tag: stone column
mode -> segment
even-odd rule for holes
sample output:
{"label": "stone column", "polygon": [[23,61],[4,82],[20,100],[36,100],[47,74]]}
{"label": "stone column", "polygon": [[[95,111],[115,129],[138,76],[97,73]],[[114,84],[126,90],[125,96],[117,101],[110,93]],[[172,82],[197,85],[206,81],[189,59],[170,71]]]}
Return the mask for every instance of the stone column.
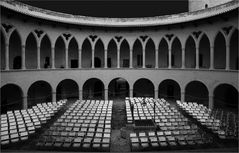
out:
{"label": "stone column", "polygon": [[226,70],[229,70],[230,68],[230,44],[227,40],[226,47]]}
{"label": "stone column", "polygon": [[95,68],[94,63],[94,55],[95,51],[93,47],[92,49],[92,64],[91,68]]}
{"label": "stone column", "polygon": [[158,90],[154,90],[154,98],[157,99],[158,99]]}
{"label": "stone column", "polygon": [[145,46],[143,46],[143,64],[142,68],[145,68]]}
{"label": "stone column", "polygon": [[21,98],[23,98],[23,104],[22,108],[25,109],[27,109],[28,105],[27,100],[27,96],[25,95]]}
{"label": "stone column", "polygon": [[158,49],[156,47],[155,52],[155,68],[158,68]]}
{"label": "stone column", "polygon": [[213,70],[214,68],[214,47],[212,44],[210,47],[210,69]]}
{"label": "stone column", "polygon": [[5,70],[9,70],[9,43],[6,43],[5,46]]}
{"label": "stone column", "polygon": [[55,48],[53,47],[51,47],[51,55],[52,65],[52,69],[55,69]]}
{"label": "stone column", "polygon": [[108,68],[107,62],[108,52],[106,48],[105,50],[104,54],[105,52],[104,57],[104,68]]}
{"label": "stone column", "polygon": [[185,48],[182,48],[182,64],[181,68],[184,69],[185,69]]}
{"label": "stone column", "polygon": [[130,68],[133,68],[133,50],[134,49],[130,48]]}
{"label": "stone column", "polygon": [[52,94],[52,102],[56,102],[56,91],[53,91]]}
{"label": "stone column", "polygon": [[65,68],[68,69],[69,68],[68,63],[68,47],[66,47],[65,50]]}
{"label": "stone column", "polygon": [[108,100],[108,89],[105,89],[104,95],[104,99],[107,100]]}
{"label": "stone column", "polygon": [[82,100],[83,98],[83,94],[82,90],[79,90],[79,100]]}
{"label": "stone column", "polygon": [[133,89],[130,89],[130,97],[133,97]]}
{"label": "stone column", "polygon": [[197,44],[196,49],[196,69],[199,69],[199,48]]}
{"label": "stone column", "polygon": [[182,92],[181,90],[181,102],[184,102],[185,100],[185,92],[184,91]]}
{"label": "stone column", "polygon": [[21,53],[22,59],[21,63],[22,61],[21,65],[22,65],[21,69],[24,70],[26,69],[26,65],[25,62],[26,64],[25,51],[25,45],[22,45],[21,48]]}
{"label": "stone column", "polygon": [[40,69],[41,68],[40,63],[40,43],[37,47],[37,69]]}
{"label": "stone column", "polygon": [[80,49],[78,49],[78,68],[82,68],[82,62],[81,58],[82,54],[82,50]]}
{"label": "stone column", "polygon": [[169,48],[168,61],[169,61],[168,66],[169,70],[170,69],[172,68],[171,59],[171,53],[172,51],[170,46]]}
{"label": "stone column", "polygon": [[214,105],[213,98],[214,98],[212,93],[209,93],[209,106],[207,106],[211,109],[215,108],[214,107]]}
{"label": "stone column", "polygon": [[117,45],[117,68],[120,68],[120,49]]}

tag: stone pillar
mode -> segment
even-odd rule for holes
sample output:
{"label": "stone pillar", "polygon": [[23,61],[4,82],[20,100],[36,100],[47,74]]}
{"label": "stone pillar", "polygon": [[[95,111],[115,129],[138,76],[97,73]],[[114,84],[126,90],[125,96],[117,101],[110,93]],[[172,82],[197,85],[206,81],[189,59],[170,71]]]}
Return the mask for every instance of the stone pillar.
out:
{"label": "stone pillar", "polygon": [[184,69],[185,69],[185,48],[182,48],[182,64],[181,68]]}
{"label": "stone pillar", "polygon": [[93,47],[92,49],[92,64],[91,68],[95,68],[94,63],[94,55],[95,51]]}
{"label": "stone pillar", "polygon": [[51,47],[51,55],[52,65],[52,69],[55,69],[55,48],[53,47]]}
{"label": "stone pillar", "polygon": [[82,100],[83,98],[83,94],[82,90],[79,90],[79,100]]}
{"label": "stone pillar", "polygon": [[22,60],[21,63],[22,61],[21,65],[22,65],[21,69],[24,70],[26,69],[26,65],[25,62],[26,64],[25,51],[25,45],[22,45],[21,49],[22,53],[21,51]]}
{"label": "stone pillar", "polygon": [[5,70],[9,70],[9,45],[7,42],[5,45]]}
{"label": "stone pillar", "polygon": [[215,108],[214,107],[213,96],[213,94],[209,93],[209,103],[208,107],[211,109]]}
{"label": "stone pillar", "polygon": [[230,45],[228,41],[227,40],[226,47],[226,70],[229,70],[230,68]]}
{"label": "stone pillar", "polygon": [[108,100],[108,89],[105,89],[104,95],[104,99],[107,100]]}
{"label": "stone pillar", "polygon": [[210,69],[213,70],[214,68],[214,47],[212,44],[210,47]]}
{"label": "stone pillar", "polygon": [[82,67],[81,63],[82,63],[81,57],[82,53],[82,50],[80,49],[78,49],[78,68],[81,68]]}
{"label": "stone pillar", "polygon": [[104,56],[104,68],[108,68],[107,61],[108,53],[107,49],[105,49]]}
{"label": "stone pillar", "polygon": [[143,64],[142,68],[145,68],[145,46],[143,46]]}
{"label": "stone pillar", "polygon": [[133,68],[133,50],[134,49],[130,48],[130,68]]}
{"label": "stone pillar", "polygon": [[158,99],[158,90],[154,90],[154,98],[157,99]]}
{"label": "stone pillar", "polygon": [[52,94],[52,102],[56,102],[56,91],[53,91]]}
{"label": "stone pillar", "polygon": [[37,69],[38,69],[42,68],[40,66],[40,45],[38,45],[37,48]]}
{"label": "stone pillar", "polygon": [[156,47],[155,52],[155,68],[158,68],[158,49]]}
{"label": "stone pillar", "polygon": [[120,68],[120,49],[117,45],[117,68]]}
{"label": "stone pillar", "polygon": [[181,92],[181,102],[185,102],[185,92]]}
{"label": "stone pillar", "polygon": [[171,53],[172,51],[170,46],[169,48],[168,59],[169,63],[168,64],[168,68],[171,69],[172,68],[171,59]]}
{"label": "stone pillar", "polygon": [[199,69],[199,48],[197,44],[196,49],[196,69]]}
{"label": "stone pillar", "polygon": [[130,89],[130,97],[133,97],[133,89]]}
{"label": "stone pillar", "polygon": [[65,68],[68,69],[69,68],[68,63],[68,47],[66,47],[65,50]]}
{"label": "stone pillar", "polygon": [[27,109],[28,105],[27,100],[27,96],[25,95],[21,98],[23,98],[23,104],[22,108],[25,109]]}

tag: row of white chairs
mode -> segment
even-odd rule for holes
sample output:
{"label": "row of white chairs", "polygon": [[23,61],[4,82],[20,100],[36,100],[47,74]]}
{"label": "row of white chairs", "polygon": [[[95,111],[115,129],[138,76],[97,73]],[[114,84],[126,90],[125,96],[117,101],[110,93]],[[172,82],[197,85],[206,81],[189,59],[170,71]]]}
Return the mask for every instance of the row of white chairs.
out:
{"label": "row of white chairs", "polygon": [[[67,148],[71,150],[76,148],[80,150],[87,149],[84,151],[89,151],[96,148],[100,150],[109,150],[110,145],[111,127],[111,123],[112,109],[113,101],[95,100],[77,100],[70,108],[66,110],[66,111],[41,137],[37,145],[37,146],[45,148]],[[93,111],[105,112],[103,113],[95,113],[91,112],[94,107],[96,109]]]}
{"label": "row of white chairs", "polygon": [[198,121],[202,125],[211,130],[211,131],[219,136],[219,138],[223,139],[232,138],[237,139],[238,135],[238,129],[237,127],[231,127],[230,129],[232,128],[232,134],[226,129],[228,128],[223,128],[222,123],[223,123],[220,119],[216,119],[212,114],[213,111],[205,106],[201,105],[203,104],[198,104],[195,102],[185,102],[177,101],[177,105],[184,111],[189,115]]}
{"label": "row of white chairs", "polygon": [[66,101],[67,100],[61,100],[57,102],[50,102],[46,103],[38,104],[29,109],[25,110],[20,110],[8,111],[7,114],[2,114],[1,117],[1,145],[9,145],[7,144],[28,140],[29,136],[30,136],[35,133],[37,129],[41,128],[41,126],[47,122],[53,116],[54,116],[57,111],[65,105]]}

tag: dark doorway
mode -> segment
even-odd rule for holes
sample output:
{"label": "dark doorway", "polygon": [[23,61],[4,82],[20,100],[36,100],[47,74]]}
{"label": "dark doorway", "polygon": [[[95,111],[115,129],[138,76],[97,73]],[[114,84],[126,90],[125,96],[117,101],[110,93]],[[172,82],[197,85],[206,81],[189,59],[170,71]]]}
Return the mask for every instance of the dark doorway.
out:
{"label": "dark doorway", "polygon": [[21,60],[22,62],[21,56],[16,56],[14,59],[13,65],[13,69],[21,69]]}
{"label": "dark doorway", "polygon": [[49,68],[50,66],[50,57],[45,57],[44,69],[45,68]]}
{"label": "dark doorway", "polygon": [[181,90],[179,85],[176,81],[169,79],[162,81],[159,86],[158,91],[158,97],[160,98],[164,98],[172,100],[180,100],[181,96]]}
{"label": "dark doorway", "polygon": [[111,67],[112,64],[111,63],[111,58],[107,58],[107,64],[110,69]]}
{"label": "dark doorway", "polygon": [[124,99],[124,98],[129,96],[129,85],[127,81],[125,79],[121,78],[115,78],[117,79],[113,79],[110,83],[108,87],[109,92],[108,90],[109,99]]}
{"label": "dark doorway", "polygon": [[104,99],[104,85],[102,81],[98,79],[94,78],[88,80],[84,83],[83,88],[83,99]]}
{"label": "dark doorway", "polygon": [[96,57],[95,56],[94,61],[95,68],[100,68],[101,66],[101,62],[100,58]]}
{"label": "dark doorway", "polygon": [[7,111],[19,110],[22,109],[23,104],[22,91],[20,87],[16,85],[12,84],[6,84],[8,85],[4,85],[1,89],[1,114],[3,114],[7,113]]}
{"label": "dark doorway", "polygon": [[71,68],[78,68],[78,60],[76,59],[72,59],[71,62]]}

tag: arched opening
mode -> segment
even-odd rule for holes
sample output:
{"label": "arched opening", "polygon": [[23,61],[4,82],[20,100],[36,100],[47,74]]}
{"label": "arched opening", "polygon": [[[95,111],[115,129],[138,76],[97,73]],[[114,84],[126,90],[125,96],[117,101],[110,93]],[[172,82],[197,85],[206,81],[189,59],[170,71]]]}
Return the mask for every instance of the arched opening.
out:
{"label": "arched opening", "polygon": [[180,42],[178,38],[177,37],[173,40],[172,47],[171,60],[171,64],[173,68],[180,68],[182,64],[182,47]]}
{"label": "arched opening", "polygon": [[154,87],[153,83],[150,80],[143,78],[138,80],[134,83],[133,88],[133,96],[136,97],[154,97]]}
{"label": "arched opening", "polygon": [[194,39],[193,39],[191,35],[187,40],[186,42],[185,51],[185,67],[188,68],[195,68],[196,66],[196,47]]}
{"label": "arched opening", "polygon": [[1,114],[6,114],[7,112],[8,111],[19,110],[23,108],[23,93],[20,87],[16,85],[12,84],[8,84],[1,87]]}
{"label": "arched opening", "polygon": [[121,44],[120,49],[120,67],[124,67],[128,68],[129,66],[129,58],[130,54],[129,56],[130,50],[129,45],[127,41],[124,39]]}
{"label": "arched opening", "polygon": [[133,48],[133,67],[136,68],[141,68],[143,64],[143,51],[141,42],[137,39],[134,43]]}
{"label": "arched opening", "polygon": [[[19,35],[17,31],[15,30],[14,30],[10,37],[9,44],[9,68],[12,69],[21,69],[21,40]],[[20,56],[20,61],[19,59]]]}
{"label": "arched opening", "polygon": [[79,99],[79,88],[77,83],[73,80],[69,79],[66,79],[62,81],[57,85],[56,94],[56,100],[65,99]]}
{"label": "arched opening", "polygon": [[175,101],[176,100],[180,100],[181,98],[181,90],[179,85],[176,81],[169,79],[162,81],[159,86],[158,91],[158,97],[160,98],[164,98],[166,99]]}
{"label": "arched opening", "polygon": [[74,37],[70,40],[68,50],[68,55],[69,61],[68,59],[68,64],[70,68],[78,68],[78,45],[76,39]]}
{"label": "arched opening", "polygon": [[6,66],[5,63],[6,62],[5,59],[5,53],[6,41],[3,34],[2,29],[1,32],[1,69],[4,70]]}
{"label": "arched opening", "polygon": [[117,45],[116,43],[112,38],[108,45],[108,52],[107,57],[108,55],[107,60],[107,65],[109,68],[113,67],[117,67]]}
{"label": "arched opening", "polygon": [[208,69],[210,66],[210,43],[208,37],[204,34],[201,39],[199,43],[199,68],[204,68]]}
{"label": "arched opening", "polygon": [[55,46],[55,67],[58,68],[65,68],[65,44],[63,39],[60,35],[56,41]]}
{"label": "arched opening", "polygon": [[226,110],[232,111],[238,113],[238,100],[239,94],[236,88],[231,85],[227,84],[221,84],[217,86],[214,91],[214,108],[220,108]]}
{"label": "arched opening", "polygon": [[91,68],[92,62],[92,49],[90,41],[87,39],[85,39],[82,45],[82,60],[81,58],[82,63],[82,67],[85,68]]}
{"label": "arched opening", "polygon": [[226,44],[225,39],[221,32],[219,32],[216,37],[215,39],[214,46],[214,68],[217,69],[225,69],[226,65]]}
{"label": "arched opening", "polygon": [[154,68],[155,66],[155,45],[152,39],[149,39],[146,44],[145,49],[145,62],[146,68]]}
{"label": "arched opening", "polygon": [[109,84],[108,89],[108,93],[109,99],[125,99],[125,97],[129,97],[129,85],[127,81],[125,79],[121,78],[116,78],[112,80]]}
{"label": "arched opening", "polygon": [[168,67],[168,45],[167,41],[163,38],[160,42],[159,47],[158,56],[158,60],[159,68],[164,68]]}
{"label": "arched opening", "polygon": [[83,99],[104,99],[104,85],[102,81],[98,79],[94,78],[88,80],[84,83],[83,88]]}
{"label": "arched opening", "polygon": [[209,93],[207,88],[202,82],[198,81],[193,81],[189,83],[188,83],[185,89],[185,101],[188,102],[195,102],[205,105],[203,106],[208,106],[208,95]]}
{"label": "arched opening", "polygon": [[239,68],[239,60],[238,49],[239,51],[238,46],[238,39],[239,31],[237,30],[235,30],[232,35],[230,41],[230,69],[234,70],[238,70]]}
{"label": "arched opening", "polygon": [[104,45],[102,41],[100,40],[102,39],[98,39],[98,40],[95,45],[95,60],[94,64],[95,68],[100,68],[104,67]]}
{"label": "arched opening", "polygon": [[33,34],[34,33],[30,33],[27,38],[26,43],[25,49],[25,53],[26,59],[25,57],[26,64],[26,68],[29,69],[36,69],[37,67],[37,43],[36,39]]}
{"label": "arched opening", "polygon": [[51,85],[47,82],[43,81],[36,81],[36,82],[32,84],[28,90],[27,95],[28,104],[28,108],[33,106],[39,103],[51,102],[52,100],[52,89]]}
{"label": "arched opening", "polygon": [[[40,52],[40,67],[43,68],[50,68],[51,62],[50,63],[51,59],[51,44],[50,40],[46,34],[42,39],[41,41]],[[56,47],[55,49],[55,55],[58,54]]]}

